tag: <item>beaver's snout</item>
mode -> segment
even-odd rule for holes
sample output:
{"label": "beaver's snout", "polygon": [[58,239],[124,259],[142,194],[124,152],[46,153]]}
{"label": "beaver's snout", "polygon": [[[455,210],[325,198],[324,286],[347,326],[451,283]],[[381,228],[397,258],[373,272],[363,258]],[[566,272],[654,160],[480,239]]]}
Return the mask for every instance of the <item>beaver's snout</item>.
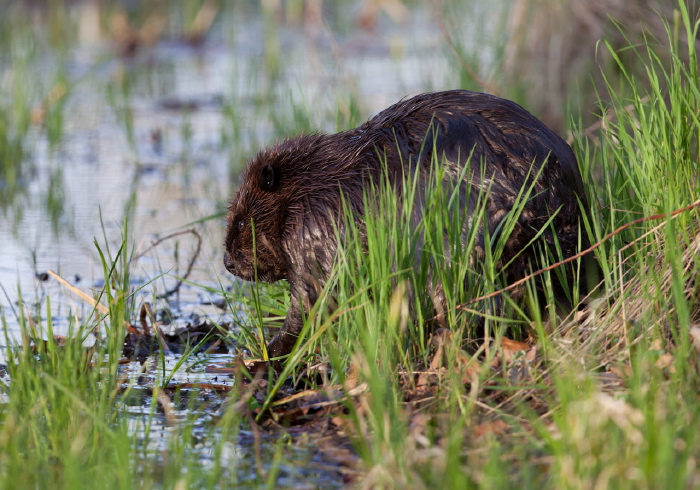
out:
{"label": "beaver's snout", "polygon": [[223,260],[225,268],[231,273],[234,274],[236,273],[236,263],[229,253],[226,251],[224,254]]}

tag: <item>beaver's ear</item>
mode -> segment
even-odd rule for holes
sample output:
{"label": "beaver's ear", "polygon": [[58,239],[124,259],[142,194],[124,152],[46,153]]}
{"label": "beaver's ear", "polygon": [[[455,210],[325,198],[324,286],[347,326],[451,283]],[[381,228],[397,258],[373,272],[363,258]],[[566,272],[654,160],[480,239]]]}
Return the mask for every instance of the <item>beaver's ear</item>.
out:
{"label": "beaver's ear", "polygon": [[277,173],[271,165],[267,164],[261,169],[259,177],[259,187],[263,190],[268,191],[272,191],[276,188],[278,183],[279,177]]}

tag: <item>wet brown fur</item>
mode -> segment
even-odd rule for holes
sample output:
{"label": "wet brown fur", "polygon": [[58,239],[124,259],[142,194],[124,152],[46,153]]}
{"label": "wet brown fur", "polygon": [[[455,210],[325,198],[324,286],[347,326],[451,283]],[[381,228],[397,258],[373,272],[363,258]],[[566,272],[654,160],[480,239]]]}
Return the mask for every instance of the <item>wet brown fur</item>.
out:
{"label": "wet brown fur", "polygon": [[[224,262],[230,272],[245,280],[277,281],[284,278],[290,282],[292,300],[282,330],[269,344],[270,355],[277,358],[290,352],[302,327],[303,311],[312,307],[325,278],[330,273],[337,248],[334,226],[342,225],[341,191],[357,213],[362,216],[363,193],[369,179],[377,182],[383,172],[382,161],[386,162],[389,177],[399,190],[404,173],[419,164],[420,177],[429,175],[433,149],[446,165],[446,175],[455,177],[469,160],[471,166],[470,179],[461,183],[472,190],[462,204],[464,212],[471,213],[479,191],[489,187],[486,212],[489,230],[492,234],[513,205],[523,186],[531,184],[533,176],[539,175],[513,233],[508,237],[501,261],[505,263],[518,255],[505,272],[506,280],[513,281],[524,276],[536,261],[536,247],[521,252],[554,214],[553,226],[563,257],[571,256],[588,243],[580,234],[581,218],[579,203],[586,204],[581,178],[574,154],[565,142],[536,118],[513,102],[481,93],[455,90],[420,95],[393,105],[357,128],[335,134],[310,134],[282,141],[260,152],[247,167],[240,189],[230,204]],[[553,233],[547,230],[541,239],[550,245],[554,243]],[[255,249],[253,245],[253,225],[255,230]]]}

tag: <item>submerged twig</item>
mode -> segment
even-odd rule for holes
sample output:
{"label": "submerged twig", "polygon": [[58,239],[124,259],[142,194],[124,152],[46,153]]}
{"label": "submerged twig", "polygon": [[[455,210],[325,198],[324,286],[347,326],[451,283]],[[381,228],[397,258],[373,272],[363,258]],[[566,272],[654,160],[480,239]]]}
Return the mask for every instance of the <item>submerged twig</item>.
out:
{"label": "submerged twig", "polygon": [[165,387],[169,390],[195,389],[208,390],[214,391],[220,393],[227,393],[233,390],[233,386],[216,383],[192,382],[182,382],[184,383],[169,384]]}
{"label": "submerged twig", "polygon": [[261,441],[260,428],[250,410],[248,403],[260,387],[263,380],[263,370],[257,370],[254,377],[244,390],[241,380],[250,374],[240,357],[236,355],[234,367],[236,371],[234,375],[235,384],[233,388],[236,392],[236,399],[231,408],[235,413],[247,418],[250,424],[253,436],[254,448],[254,456],[256,472],[261,479],[266,479],[266,474],[263,464],[261,448]]}
{"label": "submerged twig", "polygon": [[262,455],[261,448],[262,447],[261,440],[260,428],[257,423],[255,419],[250,411],[248,411],[247,416],[251,429],[253,435],[254,445],[254,457],[256,465],[256,471],[258,475],[261,479],[266,479],[266,472],[263,465]]}
{"label": "submerged twig", "polygon": [[165,417],[166,422],[168,426],[173,427],[176,425],[177,421],[173,404],[170,398],[163,390],[158,387],[153,387],[153,393],[156,397],[157,401],[161,406]]}

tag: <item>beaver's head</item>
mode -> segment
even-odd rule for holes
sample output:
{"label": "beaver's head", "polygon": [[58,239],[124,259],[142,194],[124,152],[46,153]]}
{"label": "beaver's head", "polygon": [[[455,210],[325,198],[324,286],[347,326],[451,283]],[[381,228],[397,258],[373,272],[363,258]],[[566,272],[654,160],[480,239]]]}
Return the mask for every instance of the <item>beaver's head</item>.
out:
{"label": "beaver's head", "polygon": [[[318,204],[320,196],[329,193],[327,159],[319,149],[326,137],[320,133],[282,141],[262,151],[253,159],[244,173],[242,183],[236,196],[232,199],[227,217],[228,227],[225,244],[224,264],[231,273],[245,280],[258,280],[272,282],[281,279],[289,279],[291,257],[287,256],[288,248],[283,240],[301,239],[296,236],[306,220],[310,220],[323,212]],[[338,196],[337,179],[330,178],[330,195]]]}
{"label": "beaver's head", "polygon": [[258,280],[270,282],[285,278],[287,274],[287,265],[282,252],[282,235],[286,217],[287,197],[282,189],[284,174],[280,169],[275,154],[271,149],[260,153],[250,164],[245,172],[239,191],[230,203],[227,219],[228,225],[225,244],[224,264],[229,272],[245,280]]}

